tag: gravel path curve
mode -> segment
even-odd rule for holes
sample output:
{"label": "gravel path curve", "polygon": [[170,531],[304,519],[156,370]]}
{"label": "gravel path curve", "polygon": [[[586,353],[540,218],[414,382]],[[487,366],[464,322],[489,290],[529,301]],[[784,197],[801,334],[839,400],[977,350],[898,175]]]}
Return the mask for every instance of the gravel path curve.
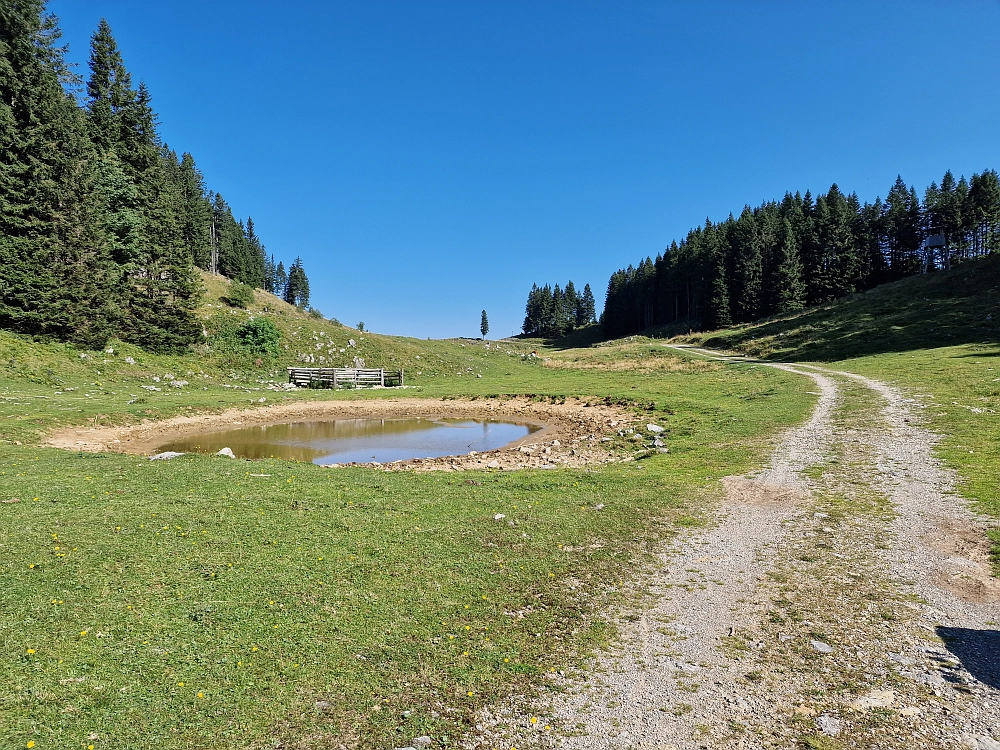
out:
{"label": "gravel path curve", "polygon": [[[843,723],[834,710],[818,716],[806,706],[808,671],[778,669],[758,686],[748,685],[747,660],[736,648],[775,648],[739,638],[742,633],[761,633],[776,591],[768,578],[828,515],[815,508],[817,482],[803,475],[807,468],[825,464],[846,443],[865,460],[866,485],[890,501],[893,517],[860,554],[917,616],[909,630],[901,624],[873,635],[870,628],[852,648],[875,648],[882,659],[891,659],[894,690],[864,691],[879,669],[869,663],[853,698],[840,698],[847,725],[882,716],[881,739],[865,747],[943,747],[1000,750],[1000,585],[991,575],[982,529],[985,523],[951,492],[955,479],[932,455],[937,436],[919,426],[919,404],[888,384],[851,373],[752,360],[756,363],[813,378],[820,395],[810,420],[786,434],[765,469],[751,476],[725,478],[726,497],[713,526],[684,535],[659,556],[659,567],[651,574],[652,605],[619,624],[620,640],[615,651],[598,656],[584,680],[562,680],[555,697],[534,705],[544,723],[505,710],[484,717],[475,747],[558,747],[567,750],[789,747],[807,731],[820,732],[835,744]],[[847,428],[838,409],[850,382],[876,393],[883,405],[881,412]],[[750,361],[695,347],[682,348],[703,356],[734,361]],[[834,650],[827,643],[805,640],[819,657]],[[905,698],[912,705],[896,714],[889,708]],[[850,486],[850,479],[834,476],[838,487]],[[833,566],[847,555],[830,553]],[[541,732],[542,723],[558,731]]]}

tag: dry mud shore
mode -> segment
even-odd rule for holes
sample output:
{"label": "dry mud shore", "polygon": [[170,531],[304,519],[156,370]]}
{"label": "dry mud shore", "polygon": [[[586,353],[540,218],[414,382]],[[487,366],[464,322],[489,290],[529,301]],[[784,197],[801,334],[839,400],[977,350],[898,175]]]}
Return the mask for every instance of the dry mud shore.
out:
{"label": "dry mud shore", "polygon": [[[813,379],[819,399],[811,420],[787,434],[763,472],[723,480],[715,525],[688,533],[663,550],[643,583],[650,596],[616,617],[619,637],[613,650],[595,655],[581,672],[551,676],[539,694],[521,696],[484,712],[465,748],[563,748],[567,750],[761,748],[951,748],[1000,750],[1000,581],[991,576],[983,520],[952,492],[954,478],[932,455],[937,436],[920,427],[921,404],[884,383],[848,373],[761,362]],[[717,353],[700,350],[701,355],[725,359]]]}
{"label": "dry mud shore", "polygon": [[118,452],[143,455],[155,454],[157,447],[174,439],[195,434],[244,426],[337,419],[418,417],[499,419],[532,425],[541,428],[523,439],[501,449],[461,456],[405,461],[375,466],[388,470],[446,470],[544,468],[563,466],[578,467],[631,459],[642,448],[635,429],[638,425],[635,415],[599,402],[568,399],[562,403],[537,402],[524,398],[502,399],[448,399],[388,398],[384,399],[309,401],[226,411],[212,415],[182,416],[125,427],[67,428],[51,434],[45,444],[70,450],[92,452]]}

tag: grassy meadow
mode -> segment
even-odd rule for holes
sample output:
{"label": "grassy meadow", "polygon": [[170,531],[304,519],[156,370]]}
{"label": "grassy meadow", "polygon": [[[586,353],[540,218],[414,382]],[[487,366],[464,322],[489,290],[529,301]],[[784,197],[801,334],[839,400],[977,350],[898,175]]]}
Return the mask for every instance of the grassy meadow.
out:
{"label": "grassy meadow", "polygon": [[[445,748],[471,728],[476,710],[540,682],[612,635],[601,613],[634,600],[636,571],[656,545],[683,527],[699,523],[718,490],[717,478],[760,465],[780,430],[803,419],[813,403],[808,381],[769,368],[711,363],[672,352],[647,339],[541,352],[543,358],[524,357],[538,342],[423,341],[366,334],[306,315],[260,293],[250,313],[272,317],[289,347],[279,360],[259,363],[226,347],[226,332],[249,313],[224,307],[218,280],[207,279],[206,344],[197,355],[166,358],[113,342],[113,352],[87,352],[0,333],[0,643],[0,748],[393,747],[426,733]],[[393,473],[366,468],[324,470],[311,464],[189,455],[164,463],[128,455],[79,453],[42,447],[44,436],[60,426],[121,424],[299,399],[484,396],[504,393],[557,401],[572,396],[611,401],[665,427],[670,453],[601,468],[511,472]],[[361,355],[369,366],[405,367],[409,387],[401,391],[285,393],[267,389],[298,356],[319,352],[341,365]]]}

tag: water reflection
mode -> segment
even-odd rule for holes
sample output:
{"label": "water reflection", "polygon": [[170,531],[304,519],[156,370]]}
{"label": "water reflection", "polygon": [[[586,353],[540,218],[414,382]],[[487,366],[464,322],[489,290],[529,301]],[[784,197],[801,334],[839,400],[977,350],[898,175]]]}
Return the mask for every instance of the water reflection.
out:
{"label": "water reflection", "polygon": [[539,428],[532,426],[495,421],[430,419],[426,418],[382,419],[365,418],[302,422],[250,427],[207,433],[171,441],[158,447],[156,451],[215,453],[225,447],[231,448],[235,455],[242,458],[280,458],[325,464],[375,461],[381,463],[414,458],[430,458],[494,450],[526,436]]}

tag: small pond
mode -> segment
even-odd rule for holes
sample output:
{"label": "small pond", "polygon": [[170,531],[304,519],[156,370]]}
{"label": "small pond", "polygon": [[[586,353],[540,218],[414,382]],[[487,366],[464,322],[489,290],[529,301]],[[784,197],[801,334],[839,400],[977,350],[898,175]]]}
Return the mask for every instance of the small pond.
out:
{"label": "small pond", "polygon": [[173,440],[158,447],[157,451],[215,453],[227,446],[240,458],[277,458],[312,462],[317,464],[387,462],[417,458],[432,458],[496,450],[541,428],[535,426],[496,421],[418,418],[382,419],[364,418],[300,422],[239,428],[205,433]]}

